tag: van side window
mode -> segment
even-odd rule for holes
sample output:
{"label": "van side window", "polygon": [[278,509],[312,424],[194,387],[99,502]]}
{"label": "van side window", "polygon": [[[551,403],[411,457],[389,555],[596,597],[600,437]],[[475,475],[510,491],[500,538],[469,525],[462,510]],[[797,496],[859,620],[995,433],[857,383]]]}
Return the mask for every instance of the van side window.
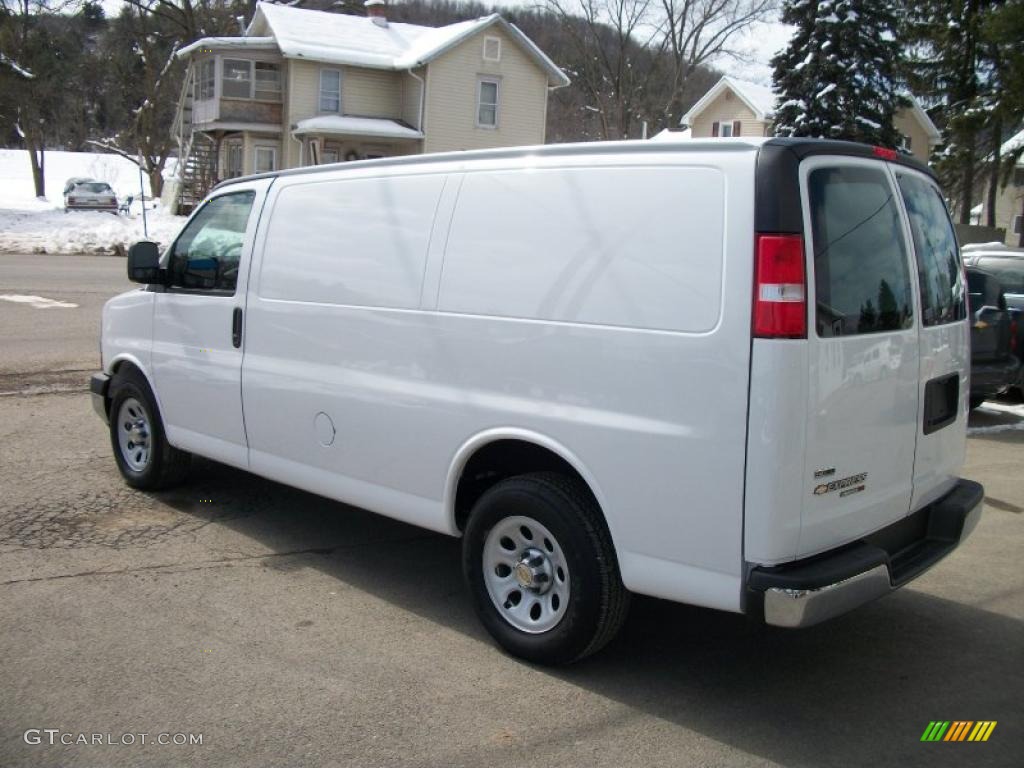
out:
{"label": "van side window", "polygon": [[178,288],[234,292],[245,231],[255,195],[253,190],[219,196],[208,202],[192,219],[175,242],[168,266],[171,285]]}
{"label": "van side window", "polygon": [[923,325],[928,326],[944,324],[964,319],[966,315],[961,267],[955,234],[946,209],[937,189],[922,179],[898,173],[899,184],[910,222],[918,268],[922,302]]}
{"label": "van side window", "polygon": [[816,324],[819,337],[831,337],[896,331],[913,327],[911,287],[906,250],[898,210],[888,178],[881,169],[847,166],[813,170],[809,175],[808,187],[812,225],[816,299]]}

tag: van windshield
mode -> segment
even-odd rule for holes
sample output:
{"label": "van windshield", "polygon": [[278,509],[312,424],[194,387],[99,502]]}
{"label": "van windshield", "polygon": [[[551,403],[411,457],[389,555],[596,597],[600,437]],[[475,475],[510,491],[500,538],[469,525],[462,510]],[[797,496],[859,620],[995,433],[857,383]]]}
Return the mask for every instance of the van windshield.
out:
{"label": "van windshield", "polygon": [[840,166],[815,169],[808,176],[808,190],[812,223],[816,302],[816,324],[819,337],[830,337],[894,331],[910,328],[913,323],[913,307],[907,255],[897,207],[889,180],[881,169],[858,166]]}

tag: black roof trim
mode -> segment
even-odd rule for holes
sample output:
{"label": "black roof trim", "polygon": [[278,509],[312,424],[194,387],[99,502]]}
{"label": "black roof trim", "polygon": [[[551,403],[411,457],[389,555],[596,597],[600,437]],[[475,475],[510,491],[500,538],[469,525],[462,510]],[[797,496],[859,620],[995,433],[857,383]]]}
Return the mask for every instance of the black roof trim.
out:
{"label": "black roof trim", "polygon": [[882,158],[875,154],[876,147],[855,142],[802,138],[773,138],[763,144],[758,155],[755,188],[755,231],[760,233],[803,234],[803,219],[800,196],[798,168],[801,161],[809,157],[820,155],[836,155],[886,161],[914,169],[936,179],[933,171],[915,158],[903,153],[897,153],[895,158]]}
{"label": "black roof trim", "polygon": [[[778,147],[790,150],[801,160],[809,156],[826,154],[831,155],[842,155],[874,159],[884,159],[875,154],[877,148],[871,145],[854,142],[822,139],[800,138],[774,138],[764,143],[763,148]],[[925,173],[934,178],[934,173],[928,166],[909,154],[902,152],[896,152],[896,158],[888,161],[907,166]]]}

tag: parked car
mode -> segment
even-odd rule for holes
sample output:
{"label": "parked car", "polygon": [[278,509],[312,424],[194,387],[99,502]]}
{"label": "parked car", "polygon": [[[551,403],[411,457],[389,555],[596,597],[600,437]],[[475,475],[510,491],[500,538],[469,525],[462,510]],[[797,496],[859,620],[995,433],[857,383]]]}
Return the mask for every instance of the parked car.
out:
{"label": "parked car", "polygon": [[161,257],[154,243],[137,243],[128,253],[128,278],[147,286],[109,300],[102,318],[102,370],[91,381],[95,410],[108,422],[114,459],[128,485],[155,490],[184,480],[192,453],[462,539],[464,576],[483,626],[511,653],[539,662],[566,663],[601,649],[624,621],[631,592],[750,615],[775,626],[800,627],[820,622],[903,586],[949,553],[972,531],[981,513],[983,488],[959,476],[965,449],[970,342],[961,262],[953,228],[930,169],[890,150],[817,139],[733,139],[708,141],[595,143],[404,157],[267,173],[220,184]]}
{"label": "parked car", "polygon": [[1024,250],[1003,248],[998,250],[989,250],[969,252],[964,254],[965,263],[969,266],[979,268],[994,276],[1002,286],[1013,330],[1011,334],[1011,346],[1021,364],[1017,381],[1012,388],[1018,396],[1024,398]]}
{"label": "parked car", "polygon": [[69,180],[70,188],[66,187],[64,195],[64,211],[79,210],[97,210],[118,213],[118,203],[116,195],[110,185],[104,182],[92,180],[83,181],[79,180],[72,185]]}
{"label": "parked car", "polygon": [[985,400],[1003,394],[1018,383],[1020,371],[1020,360],[1015,355],[1017,324],[1011,317],[1000,282],[990,273],[975,267],[967,267],[966,271],[969,290],[969,310],[972,318],[971,335],[971,367],[970,408],[977,408]]}

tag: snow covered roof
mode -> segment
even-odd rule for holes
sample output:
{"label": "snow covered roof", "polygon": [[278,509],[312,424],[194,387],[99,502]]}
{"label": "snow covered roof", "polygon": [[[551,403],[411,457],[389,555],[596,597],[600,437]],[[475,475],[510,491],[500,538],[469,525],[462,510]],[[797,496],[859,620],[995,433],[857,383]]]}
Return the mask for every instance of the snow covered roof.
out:
{"label": "snow covered roof", "polygon": [[277,49],[275,38],[269,36],[261,37],[204,37],[180,49],[176,55],[181,58],[198,50],[205,49],[215,50],[245,48],[247,49],[258,48]]}
{"label": "snow covered roof", "polygon": [[556,86],[568,85],[570,79],[525,34],[498,14],[436,28],[404,23],[377,24],[369,17],[332,13],[259,2],[253,19],[246,30],[246,37],[237,40],[263,40],[270,35],[286,58],[305,59],[321,62],[393,70],[405,70],[425,64],[482,30],[497,26],[510,36],[547,74],[549,83]]}
{"label": "snow covered roof", "polygon": [[726,90],[731,89],[751,110],[759,120],[769,120],[773,117],[776,98],[770,87],[728,76],[723,76],[713,87],[698,100],[682,118],[680,123],[687,126],[692,125],[695,118]]}
{"label": "snow covered roof", "polygon": [[651,141],[670,141],[692,139],[692,132],[690,128],[687,128],[681,131],[670,131],[668,128],[663,130],[651,137]]}
{"label": "snow covered roof", "polygon": [[405,126],[394,120],[379,118],[370,118],[330,115],[323,115],[299,121],[294,131],[295,135],[311,134],[352,135],[386,138],[411,139],[421,139],[424,135],[421,131]]}
{"label": "snow covered roof", "polygon": [[911,112],[922,126],[927,134],[931,145],[935,145],[941,142],[941,133],[935,125],[916,97],[912,93],[904,92],[902,96],[908,99],[911,103]]}
{"label": "snow covered roof", "polygon": [[[1000,151],[1000,156],[1005,157],[1020,149],[1024,144],[1024,129],[1003,144]],[[1022,154],[1017,163],[1018,166],[1024,166],[1024,154]]]}

